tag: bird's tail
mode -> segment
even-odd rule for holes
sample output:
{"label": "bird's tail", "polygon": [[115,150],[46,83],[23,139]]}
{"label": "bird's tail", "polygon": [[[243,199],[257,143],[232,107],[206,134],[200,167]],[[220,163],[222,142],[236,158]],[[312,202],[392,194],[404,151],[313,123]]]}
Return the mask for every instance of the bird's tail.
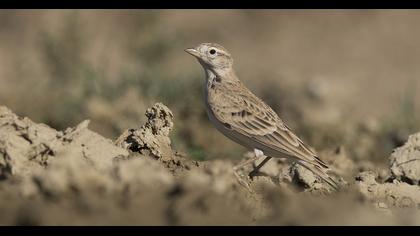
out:
{"label": "bird's tail", "polygon": [[311,171],[329,185],[335,190],[339,190],[340,186],[337,181],[333,179],[330,175],[328,175],[327,171],[329,171],[329,168],[320,165],[307,163],[302,161],[299,161],[298,164],[299,164],[307,169]]}

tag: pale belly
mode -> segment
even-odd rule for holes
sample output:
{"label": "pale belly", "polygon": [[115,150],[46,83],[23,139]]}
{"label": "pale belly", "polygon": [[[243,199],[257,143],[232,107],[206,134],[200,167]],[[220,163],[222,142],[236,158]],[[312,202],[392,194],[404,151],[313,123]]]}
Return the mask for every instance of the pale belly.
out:
{"label": "pale belly", "polygon": [[231,129],[227,128],[226,124],[225,124],[221,122],[216,118],[209,105],[207,99],[207,94],[205,98],[205,102],[207,113],[207,114],[211,123],[215,126],[217,130],[230,139],[239,144],[247,148],[251,149],[255,149],[259,145],[257,145],[248,138],[243,136],[243,135],[231,130]]}
{"label": "pale belly", "polygon": [[288,157],[293,159],[295,158],[281,153],[279,153],[279,152],[267,147],[267,146],[257,142],[252,139],[241,134],[228,128],[227,129],[227,125],[219,121],[215,116],[211,109],[207,100],[208,93],[205,96],[205,101],[206,109],[210,122],[215,126],[217,130],[233,141],[251,150],[255,150],[256,149],[261,151],[266,155],[268,156],[281,158]]}

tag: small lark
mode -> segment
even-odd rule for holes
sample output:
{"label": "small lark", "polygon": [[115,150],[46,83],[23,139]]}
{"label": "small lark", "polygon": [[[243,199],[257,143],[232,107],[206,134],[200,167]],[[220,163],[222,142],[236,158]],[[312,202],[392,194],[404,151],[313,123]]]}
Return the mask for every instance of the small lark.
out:
{"label": "small lark", "polygon": [[233,60],[231,54],[223,47],[214,43],[203,43],[194,48],[185,49],[185,51],[197,58],[204,69],[206,77],[205,88],[205,103],[207,112],[210,120],[216,127],[223,134],[234,141],[246,147],[254,150],[255,157],[247,160],[235,166],[234,171],[240,182],[243,183],[236,171],[240,168],[252,162],[261,157],[266,157],[250,174],[254,174],[268,161],[273,157],[287,157],[313,172],[336,190],[339,185],[327,174],[328,166],[306,145],[301,141],[270,107],[255,95],[238,79],[233,68]]}

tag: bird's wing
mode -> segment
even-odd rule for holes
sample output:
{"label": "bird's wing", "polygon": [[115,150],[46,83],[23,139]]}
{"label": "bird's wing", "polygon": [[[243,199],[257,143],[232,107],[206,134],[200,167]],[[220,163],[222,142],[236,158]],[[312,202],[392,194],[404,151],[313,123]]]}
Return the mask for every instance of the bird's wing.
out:
{"label": "bird's wing", "polygon": [[318,158],[316,154],[305,145],[278,116],[270,107],[248,90],[241,89],[234,92],[229,92],[219,94],[219,98],[210,105],[213,112],[219,120],[238,133],[252,139],[256,142],[266,146],[273,150],[296,158],[307,163],[314,164],[325,168],[329,168],[323,161]]}

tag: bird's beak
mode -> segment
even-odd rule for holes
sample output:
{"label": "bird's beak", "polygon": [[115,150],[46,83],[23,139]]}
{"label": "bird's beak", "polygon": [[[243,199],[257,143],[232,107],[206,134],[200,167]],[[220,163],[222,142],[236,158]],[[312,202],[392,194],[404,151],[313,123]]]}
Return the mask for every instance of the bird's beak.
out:
{"label": "bird's beak", "polygon": [[194,56],[199,58],[200,56],[200,52],[194,48],[189,48],[185,49],[186,52]]}

